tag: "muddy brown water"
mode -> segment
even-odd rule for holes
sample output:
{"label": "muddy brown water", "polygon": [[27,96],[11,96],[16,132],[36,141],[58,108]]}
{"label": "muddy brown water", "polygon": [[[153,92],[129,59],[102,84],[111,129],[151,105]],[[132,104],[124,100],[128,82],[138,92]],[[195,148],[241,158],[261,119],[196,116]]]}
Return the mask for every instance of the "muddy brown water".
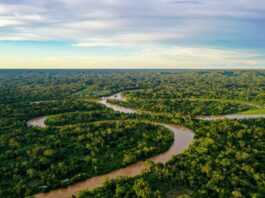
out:
{"label": "muddy brown water", "polygon": [[232,115],[228,115],[214,116],[199,116],[197,117],[198,119],[210,121],[222,119],[236,119],[241,120],[245,119],[258,118],[265,118],[265,114],[245,114],[247,115],[241,114],[243,115],[239,114],[230,114]]}
{"label": "muddy brown water", "polygon": [[[69,186],[70,187],[57,189],[51,191],[47,193],[40,193],[34,196],[40,198],[61,198],[70,197],[78,192],[82,190],[88,189],[90,190],[101,185],[107,176],[109,179],[113,179],[119,176],[126,176],[131,177],[140,174],[145,168],[145,161],[139,161],[139,162],[117,170],[115,170],[109,173],[98,176],[93,177],[88,179]],[[174,141],[171,147],[165,152],[153,157],[146,159],[158,163],[164,163],[170,160],[173,156],[178,154],[182,152],[189,147],[192,142],[194,137],[194,133],[189,129],[181,126],[162,123],[154,123],[163,126],[171,130],[174,134]],[[116,111],[126,113],[137,113],[135,110],[108,103],[107,100],[110,99],[124,100],[120,93],[108,97],[102,98],[99,102]],[[29,126],[40,127],[45,127],[45,119],[49,116],[42,116],[31,120],[27,122]]]}
{"label": "muddy brown water", "polygon": [[[100,187],[107,176],[110,179],[114,179],[119,176],[126,176],[131,177],[139,174],[145,169],[145,165],[144,160],[120,169],[112,171],[112,172],[98,176],[93,177],[69,186],[70,187],[57,189],[51,191],[47,193],[42,193],[35,195],[38,198],[61,198],[70,197],[78,192],[86,189],[91,190],[96,187]],[[163,153],[153,157],[146,159],[158,163],[165,163],[171,159],[174,156],[181,153],[189,147],[192,142],[194,138],[194,133],[190,129],[181,126],[162,123],[155,123],[170,129],[174,134],[174,140],[173,144],[170,149]],[[120,92],[111,96],[102,98],[99,102],[116,111],[126,113],[140,113],[133,109],[122,107],[118,105],[108,103],[107,100],[110,99],[125,100],[122,96]],[[226,118],[231,119],[243,119],[261,117],[265,117],[265,115],[227,115],[223,116],[216,116],[198,117],[199,119],[208,120],[213,120]],[[40,127],[45,127],[45,120],[48,116],[43,116],[30,120],[28,123],[29,126]]]}
{"label": "muddy brown water", "polygon": [[[37,198],[63,198],[70,197],[78,192],[86,189],[91,190],[96,187],[101,186],[107,176],[110,179],[114,179],[119,176],[126,176],[131,177],[140,174],[145,168],[145,164],[143,160],[134,164],[128,166],[124,168],[119,169],[103,175],[94,177],[88,179],[69,186],[70,187],[53,190],[47,193],[41,193],[36,195]],[[154,162],[159,163],[157,162],[164,163],[170,160],[173,156],[178,154],[182,152],[189,147],[192,142],[194,137],[194,133],[190,129],[183,127],[175,125],[171,125],[162,123],[156,123],[163,126],[169,129],[174,133],[174,142],[170,149],[163,153],[148,159]]]}

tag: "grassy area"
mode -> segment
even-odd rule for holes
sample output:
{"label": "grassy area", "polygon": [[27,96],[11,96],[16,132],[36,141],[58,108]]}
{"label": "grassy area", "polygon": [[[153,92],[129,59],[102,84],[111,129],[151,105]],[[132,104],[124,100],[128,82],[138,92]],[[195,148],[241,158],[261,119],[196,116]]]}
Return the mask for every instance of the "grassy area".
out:
{"label": "grassy area", "polygon": [[246,111],[238,113],[237,114],[249,115],[250,114],[265,114],[265,108],[253,108],[253,109]]}

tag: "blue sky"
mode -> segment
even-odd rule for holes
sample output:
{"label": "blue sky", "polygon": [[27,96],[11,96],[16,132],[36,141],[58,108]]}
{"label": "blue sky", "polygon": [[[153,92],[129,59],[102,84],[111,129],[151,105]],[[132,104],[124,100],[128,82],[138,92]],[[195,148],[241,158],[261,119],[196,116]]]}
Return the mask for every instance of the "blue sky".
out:
{"label": "blue sky", "polygon": [[0,0],[0,68],[215,68],[244,68],[258,68],[265,69],[265,0],[260,0],[148,0],[133,0],[129,1],[119,0],[44,0],[40,1],[32,0]]}

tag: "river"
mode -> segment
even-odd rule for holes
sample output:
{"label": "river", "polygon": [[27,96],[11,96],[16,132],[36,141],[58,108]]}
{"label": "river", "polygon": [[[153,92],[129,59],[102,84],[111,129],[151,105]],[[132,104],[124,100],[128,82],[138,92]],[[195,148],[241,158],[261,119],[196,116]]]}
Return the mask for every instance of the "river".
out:
{"label": "river", "polygon": [[213,116],[198,116],[197,118],[202,120],[211,121],[221,119],[236,119],[240,120],[244,119],[259,118],[265,118],[265,114],[245,114],[247,115],[241,114],[231,114],[227,115]]}
{"label": "river", "polygon": [[[113,171],[109,173],[94,177],[88,179],[69,186],[70,187],[53,190],[47,193],[41,193],[36,195],[37,198],[61,198],[70,197],[80,191],[85,189],[92,190],[93,188],[101,186],[106,177],[113,179],[119,176],[134,176],[139,174],[145,169],[144,160],[120,169]],[[148,159],[154,162],[166,163],[168,161],[175,155],[179,154],[188,148],[192,142],[194,138],[194,133],[188,128],[177,125],[162,123],[154,123],[165,127],[171,130],[174,134],[174,141],[170,149],[163,153]],[[113,104],[108,103],[108,99],[126,100],[122,97],[121,92],[108,97],[104,97],[98,102],[118,112],[129,113],[139,113],[139,111],[132,109]],[[198,116],[197,119],[209,120],[226,119],[245,119],[252,118],[265,117],[265,114],[245,115],[238,115],[234,115],[214,116]],[[28,123],[28,125],[36,127],[45,127],[45,120],[48,116],[43,116],[30,120]]]}
{"label": "river", "polygon": [[[144,170],[145,166],[144,161],[140,161],[136,163],[128,166],[124,168],[119,169],[106,174],[94,177],[88,179],[69,186],[70,187],[53,190],[47,193],[40,193],[34,196],[38,198],[61,198],[70,197],[78,192],[82,190],[88,189],[90,190],[101,185],[106,177],[113,179],[119,176],[127,176],[131,177],[139,174]],[[182,152],[187,149],[192,142],[194,138],[194,133],[189,129],[185,127],[171,124],[161,123],[153,123],[155,124],[163,126],[171,130],[174,134],[174,141],[171,147],[165,152],[153,157],[147,159],[156,163],[165,163],[170,160],[173,156],[178,154]],[[120,93],[107,97],[102,98],[99,102],[116,111],[126,113],[137,113],[135,110],[108,103],[107,100],[110,99],[124,100]],[[41,127],[45,127],[45,119],[49,116],[42,116],[28,121],[28,126]]]}

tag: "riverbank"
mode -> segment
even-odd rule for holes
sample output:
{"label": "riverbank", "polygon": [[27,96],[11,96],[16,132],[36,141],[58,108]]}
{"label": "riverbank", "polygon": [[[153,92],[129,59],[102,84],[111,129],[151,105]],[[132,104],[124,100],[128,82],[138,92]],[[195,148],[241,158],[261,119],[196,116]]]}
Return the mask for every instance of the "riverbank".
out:
{"label": "riverbank", "polygon": [[[62,188],[51,191],[47,193],[41,193],[36,195],[37,198],[61,198],[71,196],[76,193],[82,190],[88,189],[90,190],[96,187],[101,186],[106,177],[113,179],[119,176],[126,176],[131,177],[139,174],[145,169],[145,165],[144,161],[140,161],[134,164],[133,164],[121,169],[119,169],[103,175],[90,178],[86,180],[72,185],[66,188]],[[189,129],[185,127],[163,123],[153,123],[166,127],[174,133],[174,141],[170,149],[165,152],[151,158],[147,159],[156,163],[165,163],[171,159],[174,156],[182,152],[187,149],[192,142],[194,138],[194,133]],[[102,98],[99,102],[116,111],[126,113],[138,113],[133,109],[125,108],[120,106],[111,104],[106,101],[109,99],[116,99],[123,100],[123,99],[120,93],[107,97]],[[29,126],[40,127],[45,127],[45,119],[49,116],[43,116],[30,120],[28,123]]]}

